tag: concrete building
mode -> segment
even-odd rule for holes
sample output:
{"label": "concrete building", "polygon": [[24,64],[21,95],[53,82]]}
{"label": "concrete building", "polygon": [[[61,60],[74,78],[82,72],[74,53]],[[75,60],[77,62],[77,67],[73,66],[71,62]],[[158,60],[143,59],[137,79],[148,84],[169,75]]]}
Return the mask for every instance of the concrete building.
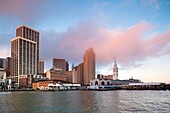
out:
{"label": "concrete building", "polygon": [[68,83],[72,83],[72,71],[66,71],[66,80]]}
{"label": "concrete building", "polygon": [[96,86],[97,85],[99,86],[104,85],[102,86],[107,85],[111,85],[112,83],[112,81],[107,79],[99,79],[97,78],[93,80],[90,80],[90,85],[92,86]]}
{"label": "concrete building", "polygon": [[77,79],[77,68],[76,66],[73,70],[72,68],[72,83],[77,83],[78,82]]}
{"label": "concrete building", "polygon": [[84,83],[84,77],[83,79],[84,75],[84,63],[80,63],[77,67],[77,83],[82,84]]}
{"label": "concrete building", "polygon": [[95,54],[93,48],[89,48],[88,51],[87,49],[84,55],[84,85],[89,85],[91,79],[92,80],[95,78],[96,64],[95,62],[96,60]]}
{"label": "concrete building", "polygon": [[38,71],[39,57],[39,32],[35,30],[24,25],[20,25],[16,30],[16,37],[11,40],[11,78],[19,87],[20,79],[21,78],[28,78],[28,75],[37,75]]}
{"label": "concrete building", "polygon": [[113,71],[113,80],[118,80],[118,68],[115,60]]}
{"label": "concrete building", "polygon": [[39,59],[39,74],[44,74],[44,59]]}
{"label": "concrete building", "polygon": [[69,66],[67,61],[64,60],[66,59],[60,59],[54,58],[53,61],[53,68],[58,68],[62,70],[61,73],[64,74],[65,74],[68,69],[69,71]]}
{"label": "concrete building", "polygon": [[50,70],[46,72],[46,77],[50,80],[54,80],[59,81],[66,82],[66,74],[62,74],[61,71],[62,73],[62,69],[56,68],[51,68]]}

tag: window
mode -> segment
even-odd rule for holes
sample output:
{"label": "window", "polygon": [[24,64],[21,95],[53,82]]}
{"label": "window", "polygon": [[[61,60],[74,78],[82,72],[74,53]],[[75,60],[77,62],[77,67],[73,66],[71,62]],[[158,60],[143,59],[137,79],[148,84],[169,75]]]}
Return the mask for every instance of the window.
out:
{"label": "window", "polygon": [[95,81],[95,85],[98,85],[98,81]]}
{"label": "window", "polygon": [[102,80],[101,85],[105,85],[104,80],[103,82]]}

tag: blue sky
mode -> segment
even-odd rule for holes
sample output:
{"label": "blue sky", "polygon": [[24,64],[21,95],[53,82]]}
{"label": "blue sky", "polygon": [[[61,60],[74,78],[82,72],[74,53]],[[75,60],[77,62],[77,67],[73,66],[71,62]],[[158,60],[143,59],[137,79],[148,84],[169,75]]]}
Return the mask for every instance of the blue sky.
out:
{"label": "blue sky", "polygon": [[0,57],[5,57],[10,56],[10,40],[15,37],[15,30],[19,25],[24,24],[40,31],[41,36],[40,43],[40,56],[45,59],[45,66],[47,70],[52,66],[52,58],[65,58],[71,63],[78,64],[83,61],[83,55],[86,49],[93,47],[96,53],[97,59],[97,73],[108,74],[112,74],[113,62],[115,56],[117,59],[119,70],[119,79],[127,79],[132,76],[140,79],[143,81],[155,81],[170,82],[170,72],[168,68],[170,65],[170,27],[169,29],[170,21],[170,1],[166,0],[83,0],[73,0],[75,1],[67,0],[51,0],[47,1],[37,0],[36,1],[32,0],[27,1],[25,0],[0,0]]}

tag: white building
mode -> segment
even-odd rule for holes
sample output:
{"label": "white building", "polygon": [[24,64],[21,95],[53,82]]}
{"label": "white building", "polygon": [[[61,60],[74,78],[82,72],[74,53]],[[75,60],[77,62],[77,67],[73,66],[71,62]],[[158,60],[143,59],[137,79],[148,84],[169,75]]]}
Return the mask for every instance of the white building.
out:
{"label": "white building", "polygon": [[115,60],[113,71],[113,80],[118,80],[118,68]]}
{"label": "white building", "polygon": [[77,78],[77,73],[76,69],[73,69],[72,72],[72,83],[78,83]]}
{"label": "white building", "polygon": [[110,86],[112,85],[112,81],[108,79],[101,79],[95,78],[95,79],[90,81],[90,84],[89,89],[99,89],[99,87]]}

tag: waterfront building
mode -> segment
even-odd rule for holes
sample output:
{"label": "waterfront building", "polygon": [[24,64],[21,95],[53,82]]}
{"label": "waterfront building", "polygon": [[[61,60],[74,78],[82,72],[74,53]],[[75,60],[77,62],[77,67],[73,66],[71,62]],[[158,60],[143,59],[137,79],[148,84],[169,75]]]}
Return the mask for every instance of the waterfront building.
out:
{"label": "waterfront building", "polygon": [[113,80],[118,80],[118,66],[117,68],[116,59],[114,63],[113,74]]}
{"label": "waterfront building", "polygon": [[38,31],[28,27],[24,25],[20,25],[16,30],[16,37],[11,40],[11,77],[12,81],[16,81],[15,82],[19,87],[20,81],[20,79],[25,78],[29,78],[28,75],[30,76],[37,75],[38,71],[39,57],[39,33]]}
{"label": "waterfront building", "polygon": [[71,90],[78,89],[82,86],[79,84],[73,84],[67,83],[63,83],[53,80],[41,80],[43,81],[39,81],[33,82],[32,87],[34,90]]}
{"label": "waterfront building", "polygon": [[131,78],[132,79],[126,80],[117,80],[105,79],[107,78],[100,79],[96,78],[96,79],[90,81],[90,85],[89,88],[92,89],[98,89],[102,88],[111,89],[109,88],[114,89],[125,88],[129,86],[129,84],[134,83],[141,83],[141,81],[140,80]]}
{"label": "waterfront building", "polygon": [[61,73],[64,74],[65,74],[68,69],[69,71],[69,66],[67,61],[64,60],[66,59],[60,59],[54,58],[53,61],[53,68],[58,68],[62,70]]}
{"label": "waterfront building", "polygon": [[103,85],[103,86],[107,85],[111,85],[112,83],[112,81],[108,79],[100,79],[96,78],[96,79],[90,81],[90,85],[93,86],[99,86]]}
{"label": "waterfront building", "polygon": [[54,83],[53,82],[53,80],[42,80],[44,81],[39,81],[33,82],[32,87],[34,90],[39,90],[43,89],[44,90],[48,90],[48,84]]}
{"label": "waterfront building", "polygon": [[39,59],[39,74],[44,74],[44,59]]}
{"label": "waterfront building", "polygon": [[87,49],[84,55],[84,78],[83,76],[84,80],[84,84],[83,82],[84,85],[89,85],[91,79],[92,81],[95,77],[96,65],[95,67],[96,63],[95,64],[96,59],[95,54],[93,48],[89,48],[88,51]]}

